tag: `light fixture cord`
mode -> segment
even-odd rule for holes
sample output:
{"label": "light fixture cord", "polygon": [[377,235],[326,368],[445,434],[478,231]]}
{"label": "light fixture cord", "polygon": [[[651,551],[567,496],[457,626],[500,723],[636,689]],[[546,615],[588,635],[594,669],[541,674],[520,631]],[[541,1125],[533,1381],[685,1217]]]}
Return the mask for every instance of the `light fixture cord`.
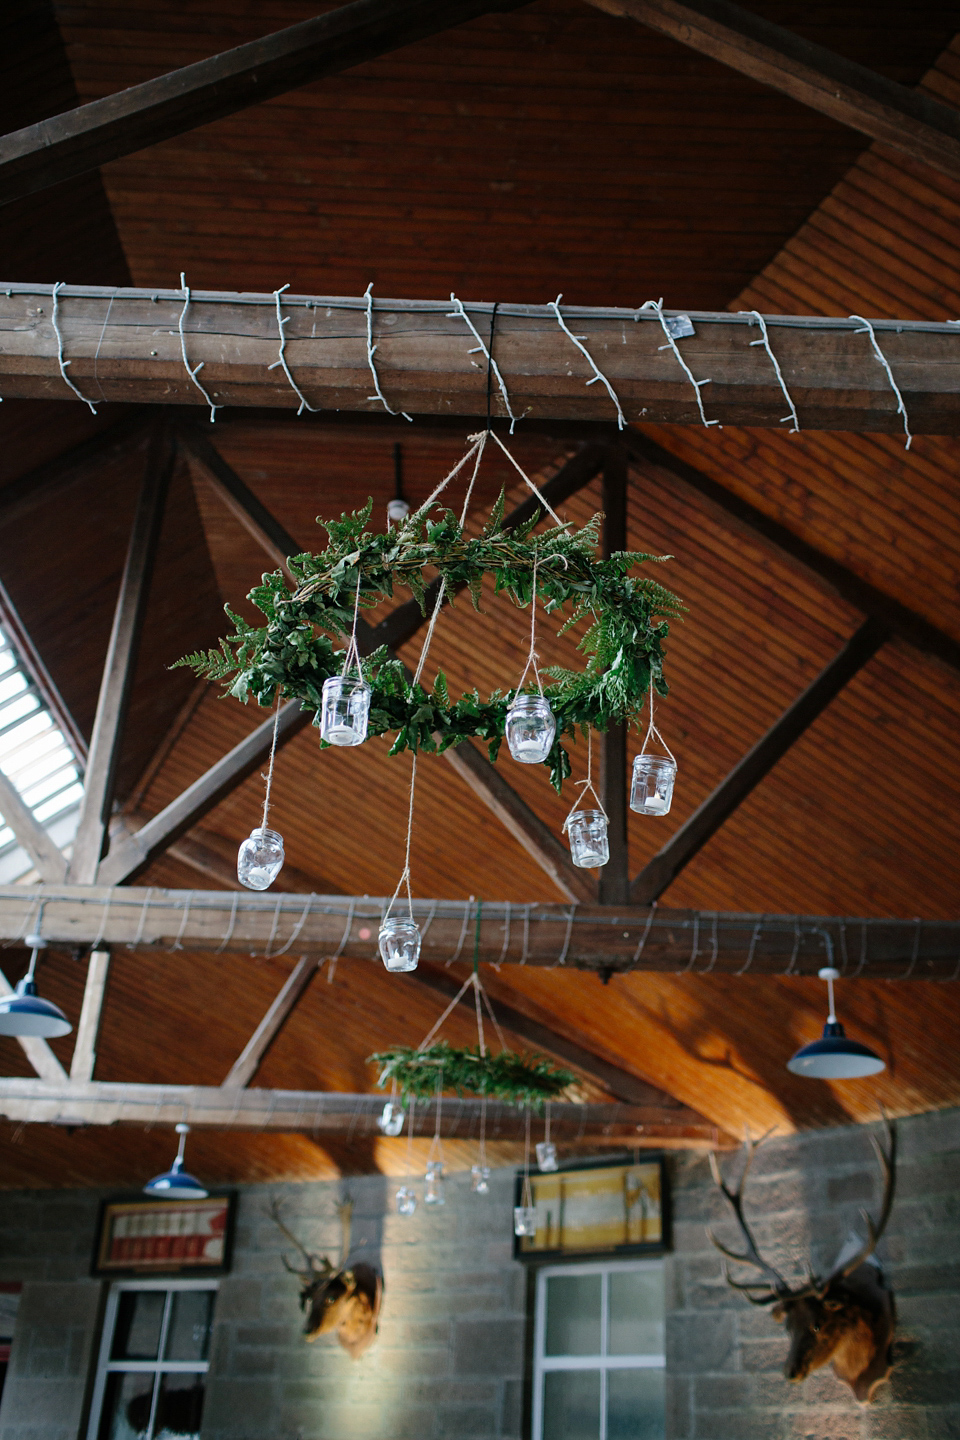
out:
{"label": "light fixture cord", "polygon": [[827,977],[829,1011],[828,1018],[828,1023],[836,1023],[835,1005],[834,996],[834,981],[832,975]]}
{"label": "light fixture cord", "polygon": [[268,770],[265,776],[265,790],[261,830],[265,833],[267,829],[271,789],[274,770],[276,748],[278,733],[281,693],[278,687],[271,747],[268,765]]}

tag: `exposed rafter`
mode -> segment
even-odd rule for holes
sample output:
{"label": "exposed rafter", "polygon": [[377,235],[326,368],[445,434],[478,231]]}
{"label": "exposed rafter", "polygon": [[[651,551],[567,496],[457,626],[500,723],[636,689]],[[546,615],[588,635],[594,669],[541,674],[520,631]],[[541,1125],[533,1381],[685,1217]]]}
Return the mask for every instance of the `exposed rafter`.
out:
{"label": "exposed rafter", "polygon": [[351,4],[8,134],[0,142],[0,205],[92,169],[311,82],[367,62],[416,41],[488,13],[515,10],[528,0],[356,0]]}
{"label": "exposed rafter", "polygon": [[[69,286],[60,291],[62,326],[73,381],[97,387],[105,399],[203,407],[205,402],[184,367],[179,328],[185,305],[182,291]],[[770,340],[805,429],[903,432],[896,398],[860,322],[829,317],[767,316]],[[389,402],[413,415],[484,416],[487,409],[485,375],[472,359],[469,331],[443,301],[382,299],[375,309],[376,364]],[[203,292],[194,295],[183,323],[190,366],[203,362],[203,385],[220,407],[297,408],[297,398],[276,361],[279,348],[275,296]],[[497,360],[515,412],[533,420],[614,422],[617,412],[605,388],[585,383],[591,371],[545,305],[502,304],[497,311]],[[627,420],[702,424],[691,380],[664,341],[659,318],[651,311],[569,306],[564,312],[617,393]],[[365,305],[361,298],[287,295],[283,297],[287,360],[303,394],[321,410],[369,412],[380,402],[370,397]],[[710,418],[735,425],[781,427],[784,402],[776,374],[747,317],[726,312],[690,312],[695,334],[678,342],[693,376],[712,382],[702,397]],[[936,321],[875,320],[874,329],[905,400],[913,433],[953,434],[960,428],[960,331]],[[58,365],[58,345],[48,312],[50,288],[10,282],[0,290],[0,391],[11,397],[72,399]],[[489,329],[491,304],[469,305],[475,324]]]}
{"label": "exposed rafter", "polygon": [[60,882],[65,879],[67,867],[64,857],[50,836],[23,800],[16,788],[4,773],[0,770],[0,814],[13,832],[17,841],[29,857],[42,881]]}
{"label": "exposed rafter", "polygon": [[888,640],[891,631],[881,622],[870,618],[864,622],[836,656],[766,732],[637,876],[631,887],[630,898],[633,904],[650,904],[658,898],[757,785],[815,721],[839,693]]}
{"label": "exposed rafter", "polygon": [[[690,973],[815,975],[830,954],[866,978],[960,980],[960,922],[707,912],[639,906],[513,904],[486,900],[478,917],[476,901],[414,899],[412,912],[423,930],[422,961],[441,964],[463,957],[466,934],[476,933],[479,962],[589,970],[603,977],[635,970]],[[71,947],[98,944],[144,950],[196,950],[231,956],[295,954],[327,957],[334,953],[378,964],[375,933],[387,903],[385,898],[95,886],[0,886],[0,942],[19,945],[43,906],[43,927],[50,944]]]}
{"label": "exposed rafter", "polygon": [[882,591],[743,498],[639,432],[629,431],[625,438],[633,461],[665,470],[691,488],[729,516],[769,541],[785,554],[817,575],[847,601],[865,614],[887,625],[897,635],[915,648],[936,658],[956,669],[960,669],[960,641],[925,617]]}
{"label": "exposed rafter", "polygon": [[725,0],[587,0],[608,14],[631,18],[854,129],[952,177],[960,179],[960,113],[932,97],[899,84]]}
{"label": "exposed rafter", "polygon": [[317,970],[318,960],[316,956],[304,956],[299,959],[246,1046],[223,1081],[224,1088],[242,1088],[249,1085],[267,1052],[276,1039],[310,984]]}

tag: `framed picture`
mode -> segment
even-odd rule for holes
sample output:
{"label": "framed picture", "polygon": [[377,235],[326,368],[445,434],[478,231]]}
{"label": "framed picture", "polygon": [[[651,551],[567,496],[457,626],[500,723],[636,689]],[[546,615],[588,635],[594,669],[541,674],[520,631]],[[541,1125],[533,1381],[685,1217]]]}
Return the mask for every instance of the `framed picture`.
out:
{"label": "framed picture", "polygon": [[116,1278],[135,1278],[149,1276],[206,1276],[224,1274],[229,1268],[232,1247],[236,1198],[233,1193],[209,1196],[203,1199],[159,1200],[126,1197],[101,1203],[91,1274]]}
{"label": "framed picture", "polygon": [[[570,1163],[553,1172],[530,1174],[531,1201],[536,1212],[536,1233],[514,1238],[514,1258],[536,1262],[662,1253],[669,1245],[669,1209],[664,1156],[650,1153],[639,1160],[623,1155]],[[520,1205],[524,1177],[518,1172],[516,1186],[516,1205]]]}

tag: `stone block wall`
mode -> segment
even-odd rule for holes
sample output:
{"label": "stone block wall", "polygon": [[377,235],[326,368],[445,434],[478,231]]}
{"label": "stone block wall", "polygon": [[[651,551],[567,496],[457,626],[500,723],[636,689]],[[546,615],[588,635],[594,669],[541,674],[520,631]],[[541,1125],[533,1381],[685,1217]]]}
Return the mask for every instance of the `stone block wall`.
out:
{"label": "stone block wall", "polygon": [[[513,1261],[511,1239],[512,1173],[498,1172],[486,1197],[474,1196],[464,1174],[449,1179],[447,1206],[399,1218],[391,1205],[396,1183],[379,1176],[321,1185],[253,1186],[241,1190],[233,1269],[218,1292],[203,1440],[520,1440],[523,1430],[527,1271]],[[945,1111],[901,1121],[898,1196],[881,1252],[898,1306],[897,1368],[871,1407],[862,1407],[828,1369],[796,1387],[781,1376],[786,1344],[778,1325],[727,1287],[705,1226],[735,1244],[737,1231],[702,1158],[673,1156],[674,1252],[667,1259],[668,1440],[960,1440],[960,1111]],[[83,1429],[106,1289],[88,1276],[99,1197],[95,1192],[0,1192],[0,1279],[25,1281],[0,1421],[0,1440],[79,1440]],[[864,1206],[876,1213],[881,1181],[866,1130],[850,1127],[767,1142],[756,1161],[745,1199],[757,1238],[778,1268],[794,1276],[831,1263]],[[387,1282],[380,1337],[356,1363],[332,1340],[303,1343],[297,1283],[280,1265],[282,1240],[265,1210],[272,1195],[281,1201],[285,1221],[310,1249],[336,1256],[340,1244],[336,1202],[347,1191],[354,1199],[354,1256],[382,1263]]]}

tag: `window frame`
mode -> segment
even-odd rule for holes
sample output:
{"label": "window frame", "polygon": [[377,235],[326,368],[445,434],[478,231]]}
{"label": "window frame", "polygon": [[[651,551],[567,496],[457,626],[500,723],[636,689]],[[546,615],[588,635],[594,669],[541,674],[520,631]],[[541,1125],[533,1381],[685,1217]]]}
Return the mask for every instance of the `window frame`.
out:
{"label": "window frame", "polygon": [[[607,1355],[609,1312],[609,1278],[612,1273],[656,1270],[664,1275],[664,1258],[662,1254],[656,1257],[559,1263],[537,1267],[534,1301],[531,1431],[532,1440],[543,1440],[543,1405],[545,1376],[551,1372],[585,1370],[600,1372],[602,1379],[598,1440],[606,1440],[606,1375],[610,1370],[647,1369],[666,1370],[666,1353],[642,1355]],[[547,1281],[555,1276],[599,1274],[601,1278],[601,1351],[599,1355],[577,1356],[546,1356],[545,1351],[547,1311]]]}
{"label": "window frame", "polygon": [[[108,1377],[112,1373],[146,1373],[156,1376],[168,1373],[208,1375],[211,1361],[166,1361],[161,1358],[166,1344],[173,1303],[172,1292],[205,1291],[219,1292],[219,1280],[210,1278],[175,1279],[171,1278],[116,1280],[110,1284],[104,1316],[86,1440],[97,1440],[102,1418],[103,1403]],[[167,1292],[161,1326],[156,1360],[114,1360],[110,1358],[121,1295],[133,1291]],[[148,1434],[155,1422],[158,1388],[154,1385]]]}

